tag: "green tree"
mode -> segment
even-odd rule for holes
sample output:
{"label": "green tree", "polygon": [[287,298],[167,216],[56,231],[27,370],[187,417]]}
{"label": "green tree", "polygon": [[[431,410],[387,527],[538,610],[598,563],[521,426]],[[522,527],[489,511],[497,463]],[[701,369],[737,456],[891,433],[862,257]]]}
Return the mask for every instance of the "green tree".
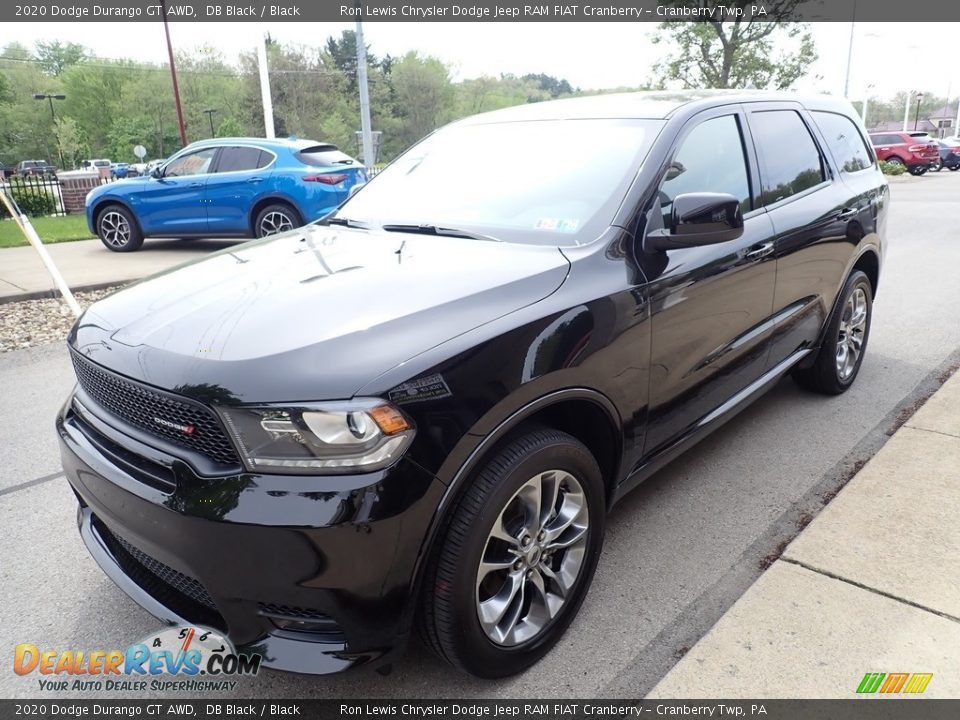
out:
{"label": "green tree", "polygon": [[222,138],[225,137],[236,137],[244,135],[244,131],[240,122],[235,117],[228,117],[218,125],[216,132],[216,137]]}
{"label": "green tree", "polygon": [[58,77],[69,67],[85,60],[88,56],[88,50],[83,46],[76,43],[68,43],[64,44],[59,41],[38,41],[35,45],[35,55],[44,73],[51,76]]}
{"label": "green tree", "polygon": [[[705,1],[698,4],[703,7],[713,9],[714,13],[709,20],[663,22],[652,42],[670,46],[673,51],[654,69],[661,86],[677,80],[686,88],[765,88],[786,89],[804,74],[818,56],[807,25],[788,21],[791,13],[802,0],[782,0],[767,5],[768,14],[757,21],[748,15],[729,20],[721,12],[720,7],[744,9],[749,13],[750,0],[725,0],[724,4]],[[667,2],[668,6],[686,4],[682,2]]]}
{"label": "green tree", "polygon": [[396,112],[403,122],[398,129],[400,135],[398,139],[405,147],[410,145],[451,119],[454,99],[454,90],[450,80],[448,68],[439,59],[432,57],[423,57],[412,51],[394,62],[390,76],[396,99]]}
{"label": "green tree", "polygon": [[79,128],[75,120],[67,116],[63,116],[56,119],[56,134],[57,142],[65,163],[66,168],[75,168],[87,151],[86,144],[83,139]]}

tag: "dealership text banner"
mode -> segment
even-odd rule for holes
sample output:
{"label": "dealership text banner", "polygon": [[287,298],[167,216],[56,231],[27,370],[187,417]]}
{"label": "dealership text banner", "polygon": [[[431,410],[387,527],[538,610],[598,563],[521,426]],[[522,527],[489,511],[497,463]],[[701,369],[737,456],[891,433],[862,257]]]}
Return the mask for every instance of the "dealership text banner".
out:
{"label": "dealership text banner", "polygon": [[883,0],[857,3],[853,0],[770,0],[763,2],[684,0],[659,4],[617,0],[540,4],[478,0],[459,2],[441,2],[372,0],[360,2],[328,0],[288,0],[275,3],[221,2],[214,0],[100,0],[38,0],[26,3],[3,1],[0,5],[0,22],[157,22],[165,18],[174,22],[339,22],[360,20],[370,22],[564,22],[764,21],[843,22],[858,21],[887,22],[960,20],[960,3],[940,0],[912,0],[908,3]]}

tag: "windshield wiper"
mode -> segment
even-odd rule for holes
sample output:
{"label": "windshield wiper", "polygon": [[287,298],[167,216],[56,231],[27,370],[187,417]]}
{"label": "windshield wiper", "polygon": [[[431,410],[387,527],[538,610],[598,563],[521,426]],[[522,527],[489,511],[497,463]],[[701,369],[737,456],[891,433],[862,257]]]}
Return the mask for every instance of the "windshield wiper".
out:
{"label": "windshield wiper", "polygon": [[359,228],[363,229],[369,227],[368,223],[343,217],[330,217],[323,222],[328,225],[338,225],[353,228]]}
{"label": "windshield wiper", "polygon": [[456,237],[496,242],[501,242],[498,238],[483,234],[457,228],[443,227],[430,224],[385,224],[381,226],[384,231],[411,233],[427,235]]}

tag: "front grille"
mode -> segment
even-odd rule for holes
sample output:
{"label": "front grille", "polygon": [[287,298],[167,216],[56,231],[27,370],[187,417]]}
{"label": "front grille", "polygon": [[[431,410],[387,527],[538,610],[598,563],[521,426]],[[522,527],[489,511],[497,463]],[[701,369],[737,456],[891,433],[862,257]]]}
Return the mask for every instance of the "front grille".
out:
{"label": "front grille", "polygon": [[92,517],[92,527],[102,540],[127,576],[145,591],[163,605],[187,620],[219,629],[225,629],[226,625],[210,595],[199,581],[162,563],[112,532],[97,516]]}
{"label": "front grille", "polygon": [[[202,454],[217,463],[236,466],[240,461],[218,418],[208,408],[182,397],[150,388],[108,371],[76,353],[71,353],[76,374],[83,390],[97,403],[126,422],[153,435]],[[174,426],[193,428],[189,433]]]}

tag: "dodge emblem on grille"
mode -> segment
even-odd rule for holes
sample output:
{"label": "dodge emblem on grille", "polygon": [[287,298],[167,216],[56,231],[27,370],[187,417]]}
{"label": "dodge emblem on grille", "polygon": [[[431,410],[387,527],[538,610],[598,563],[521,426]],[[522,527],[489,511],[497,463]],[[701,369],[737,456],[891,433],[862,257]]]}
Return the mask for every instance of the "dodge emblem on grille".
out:
{"label": "dodge emblem on grille", "polygon": [[153,421],[159,425],[179,431],[188,436],[193,434],[195,430],[194,424],[180,424],[172,421],[157,417],[153,417]]}

